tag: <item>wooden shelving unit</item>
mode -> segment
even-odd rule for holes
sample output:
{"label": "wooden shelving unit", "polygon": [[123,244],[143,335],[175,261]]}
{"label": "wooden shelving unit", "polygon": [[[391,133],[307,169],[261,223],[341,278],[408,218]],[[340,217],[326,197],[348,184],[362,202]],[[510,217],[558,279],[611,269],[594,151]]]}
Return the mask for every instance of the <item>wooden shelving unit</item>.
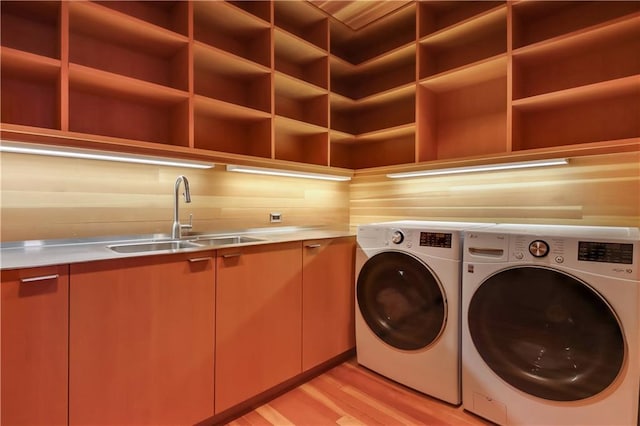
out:
{"label": "wooden shelving unit", "polygon": [[355,32],[308,2],[276,0],[272,1],[95,1],[91,2],[9,1],[0,2],[1,32],[2,137],[137,152],[153,152],[301,169],[366,169],[415,167],[416,163],[441,164],[579,152],[613,152],[640,148],[640,3],[625,1],[415,1]]}

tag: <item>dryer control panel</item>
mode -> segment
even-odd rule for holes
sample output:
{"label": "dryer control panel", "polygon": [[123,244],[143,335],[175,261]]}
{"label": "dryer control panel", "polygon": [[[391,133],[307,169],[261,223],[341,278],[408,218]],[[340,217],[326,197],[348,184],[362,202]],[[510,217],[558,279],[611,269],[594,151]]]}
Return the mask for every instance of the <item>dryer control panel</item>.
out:
{"label": "dryer control panel", "polygon": [[629,264],[633,264],[633,244],[600,242],[590,241],[578,241],[578,260],[583,261],[605,262],[610,263]]}

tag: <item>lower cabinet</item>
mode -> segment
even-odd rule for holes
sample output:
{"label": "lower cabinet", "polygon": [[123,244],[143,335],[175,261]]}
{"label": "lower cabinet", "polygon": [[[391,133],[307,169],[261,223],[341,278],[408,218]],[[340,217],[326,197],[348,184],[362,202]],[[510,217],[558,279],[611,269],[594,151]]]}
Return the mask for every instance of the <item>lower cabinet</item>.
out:
{"label": "lower cabinet", "polygon": [[302,242],[297,242],[239,247],[219,250],[217,260],[216,357],[215,363],[216,413],[221,412],[262,392],[300,373],[301,369],[302,264]]}
{"label": "lower cabinet", "polygon": [[355,301],[354,290],[355,268],[355,237],[340,238],[305,241],[303,251],[303,299],[302,366],[305,371],[349,350],[355,346],[354,323]]}
{"label": "lower cabinet", "polygon": [[70,292],[69,363],[69,425],[132,425],[193,424],[214,415],[214,348],[215,256],[213,252],[141,257],[71,265]]}
{"label": "lower cabinet", "polygon": [[355,238],[349,237],[228,248],[209,252],[149,256],[49,267],[2,271],[2,328],[1,425],[134,425],[193,424],[204,421],[354,347],[354,266]]}
{"label": "lower cabinet", "polygon": [[0,425],[67,425],[68,335],[68,310],[69,284],[68,265],[1,271],[1,412]]}

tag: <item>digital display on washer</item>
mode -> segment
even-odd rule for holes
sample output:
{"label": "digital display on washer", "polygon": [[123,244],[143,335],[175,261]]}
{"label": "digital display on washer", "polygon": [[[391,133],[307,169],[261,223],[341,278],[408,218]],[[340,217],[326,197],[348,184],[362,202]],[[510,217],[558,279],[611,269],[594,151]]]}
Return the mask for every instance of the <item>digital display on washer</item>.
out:
{"label": "digital display on washer", "polygon": [[448,248],[452,248],[452,234],[450,233],[424,232],[420,232],[420,246],[433,247]]}
{"label": "digital display on washer", "polygon": [[579,241],[578,256],[578,260],[583,261],[589,261],[624,264],[632,264],[633,260],[633,244],[613,243],[593,242]]}

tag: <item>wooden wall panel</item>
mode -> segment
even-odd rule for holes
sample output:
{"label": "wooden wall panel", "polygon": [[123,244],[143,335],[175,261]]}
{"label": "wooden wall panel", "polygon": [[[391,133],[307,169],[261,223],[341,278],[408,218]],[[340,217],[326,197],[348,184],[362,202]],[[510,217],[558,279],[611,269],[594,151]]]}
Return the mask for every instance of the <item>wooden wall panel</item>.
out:
{"label": "wooden wall panel", "polygon": [[548,168],[394,180],[381,176],[357,176],[350,184],[287,178],[247,175],[225,172],[222,166],[212,170],[186,169],[31,156],[5,153],[1,158],[0,236],[2,241],[155,233],[169,233],[171,224],[173,204],[173,185],[178,174],[185,174],[190,179],[193,202],[189,205],[181,203],[182,222],[188,220],[188,213],[194,213],[194,230],[219,230],[268,226],[268,212],[277,211],[283,214],[283,225],[317,225],[340,226],[401,219],[602,225],[621,226],[640,226],[640,152],[573,158],[569,166]]}
{"label": "wooden wall panel", "polygon": [[393,180],[383,176],[358,176],[352,181],[350,209],[351,225],[381,221],[408,219],[559,224],[618,226],[640,226],[640,153],[625,153],[607,155],[571,158],[569,165],[549,168],[530,169]]}
{"label": "wooden wall panel", "polygon": [[173,188],[176,177],[183,173],[190,181],[192,204],[180,204],[181,222],[187,222],[189,213],[193,213],[194,231],[220,230],[268,226],[269,212],[280,212],[284,216],[281,225],[313,225],[342,226],[348,224],[349,184],[344,182],[330,182],[280,177],[247,175],[225,171],[223,166],[208,170],[188,169],[3,153],[0,159],[1,173],[1,241],[157,233],[170,233],[173,214]]}

